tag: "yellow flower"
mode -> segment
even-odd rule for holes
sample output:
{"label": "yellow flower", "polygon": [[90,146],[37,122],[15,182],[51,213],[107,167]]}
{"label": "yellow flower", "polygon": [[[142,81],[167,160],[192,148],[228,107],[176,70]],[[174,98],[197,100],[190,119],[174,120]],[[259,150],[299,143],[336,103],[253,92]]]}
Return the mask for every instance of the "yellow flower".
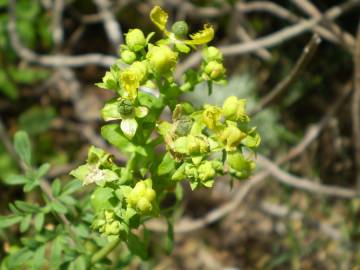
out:
{"label": "yellow flower", "polygon": [[190,35],[191,40],[186,40],[178,39],[178,37],[174,34],[168,31],[166,27],[168,19],[168,14],[158,6],[155,6],[152,10],[150,14],[150,18],[155,25],[168,37],[176,44],[177,43],[184,43],[191,46],[197,45],[201,45],[209,42],[213,39],[214,35],[214,30],[212,26],[208,24],[205,24],[203,29],[196,33]]}
{"label": "yellow flower", "polygon": [[129,67],[121,72],[120,77],[121,82],[126,92],[129,99],[134,100],[137,96],[138,89],[141,83],[142,82],[146,79],[147,73],[147,65],[143,62],[136,61]]}
{"label": "yellow flower", "polygon": [[210,129],[214,130],[219,125],[221,116],[221,109],[215,106],[209,105],[206,104],[204,107],[205,109],[202,114],[202,119],[205,125]]}
{"label": "yellow flower", "polygon": [[147,55],[148,56],[146,56],[149,62],[149,66],[152,71],[156,74],[162,75],[168,73],[175,67],[177,59],[177,54],[171,50],[168,46],[164,45],[159,45],[161,46],[151,46]]}

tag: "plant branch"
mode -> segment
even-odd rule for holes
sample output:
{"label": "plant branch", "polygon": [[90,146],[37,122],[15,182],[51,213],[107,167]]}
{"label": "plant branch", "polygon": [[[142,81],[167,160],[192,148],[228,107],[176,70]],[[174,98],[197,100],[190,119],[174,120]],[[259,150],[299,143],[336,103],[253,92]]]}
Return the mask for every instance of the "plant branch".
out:
{"label": "plant branch", "polygon": [[300,57],[288,76],[284,78],[266,95],[260,100],[258,104],[250,113],[250,115],[256,114],[272,102],[281,94],[293,83],[296,81],[309,62],[312,58],[315,52],[321,41],[318,35],[315,34],[304,48],[302,53]]}
{"label": "plant branch", "polygon": [[121,238],[119,237],[114,240],[113,240],[106,245],[92,256],[91,261],[91,263],[96,263],[98,262],[107,256],[113,249],[117,247],[117,245],[121,242]]}

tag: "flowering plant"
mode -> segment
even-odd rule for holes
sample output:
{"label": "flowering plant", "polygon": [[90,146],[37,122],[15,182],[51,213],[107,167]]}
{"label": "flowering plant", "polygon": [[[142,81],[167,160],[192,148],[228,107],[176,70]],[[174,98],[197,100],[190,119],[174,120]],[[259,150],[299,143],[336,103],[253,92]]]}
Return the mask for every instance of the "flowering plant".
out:
{"label": "flowering plant", "polygon": [[[192,190],[203,187],[211,188],[218,176],[229,175],[234,179],[247,179],[255,168],[253,157],[260,142],[260,137],[246,112],[246,100],[231,96],[225,100],[222,107],[206,104],[197,109],[191,103],[179,101],[181,94],[193,91],[198,84],[206,83],[211,95],[213,83],[226,84],[226,74],[221,51],[215,47],[206,45],[215,37],[213,27],[207,24],[199,32],[188,35],[189,28],[185,21],[176,22],[169,28],[167,24],[168,14],[156,5],[151,11],[150,18],[163,35],[162,39],[154,41],[155,32],[146,35],[139,29],[131,29],[126,35],[126,44],[120,45],[120,59],[105,75],[97,86],[114,92],[115,97],[107,102],[100,113],[106,123],[101,129],[101,136],[128,158],[125,166],[118,163],[111,154],[92,145],[89,149],[86,162],[69,173],[76,178],[62,187],[60,180],[54,180],[50,188],[41,184],[49,169],[48,163],[34,169],[31,159],[31,148],[27,135],[22,131],[15,136],[15,149],[25,166],[26,176],[16,175],[8,179],[8,184],[18,185],[23,184],[26,192],[39,187],[44,194],[44,205],[33,205],[19,200],[10,206],[12,214],[0,218],[0,229],[19,223],[21,232],[28,231],[34,223],[33,237],[23,239],[24,248],[12,247],[2,265],[2,269],[24,269],[17,258],[24,256],[29,267],[43,265],[46,251],[50,244],[51,254],[48,265],[52,269],[108,269],[106,257],[119,243],[124,243],[132,255],[147,259],[147,237],[145,224],[150,218],[165,217],[168,221],[169,235],[172,235],[171,214],[176,205],[165,205],[165,200],[173,194],[179,202],[182,197],[182,183],[187,180]],[[197,49],[202,49],[202,63],[198,70],[188,69],[179,81],[173,74],[181,56]],[[91,189],[91,194],[76,201],[72,195],[80,190],[81,185],[86,193]],[[44,224],[54,224],[54,218],[63,222],[55,228]],[[171,110],[171,120],[165,118],[166,110]]]}

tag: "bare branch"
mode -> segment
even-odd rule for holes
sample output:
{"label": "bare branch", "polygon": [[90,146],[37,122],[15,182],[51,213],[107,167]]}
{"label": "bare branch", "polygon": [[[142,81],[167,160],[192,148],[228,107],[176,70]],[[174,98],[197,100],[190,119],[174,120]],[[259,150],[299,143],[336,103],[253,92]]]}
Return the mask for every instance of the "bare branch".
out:
{"label": "bare branch", "polygon": [[356,176],[357,190],[360,195],[360,20],[359,22],[357,36],[355,53],[354,58],[354,92],[352,106],[352,112],[353,130],[354,150],[355,158]]}
{"label": "bare branch", "polygon": [[315,34],[304,48],[302,53],[300,57],[295,65],[291,71],[289,75],[288,75],[282,80],[266,95],[261,99],[256,107],[251,111],[251,115],[257,113],[273,101],[289,87],[293,83],[297,80],[300,74],[304,69],[307,65],[313,56],[315,52],[321,41],[318,35]]}
{"label": "bare branch", "polygon": [[16,21],[15,12],[16,0],[9,0],[9,16],[8,31],[10,36],[10,40],[12,45],[14,49],[20,57],[29,62],[51,67],[59,67],[63,66],[70,67],[79,67],[91,64],[106,67],[110,66],[116,62],[116,57],[99,54],[88,54],[77,56],[70,56],[58,54],[52,55],[39,55],[35,53],[27,48],[23,46],[17,34],[16,29]]}
{"label": "bare branch", "polygon": [[262,155],[258,155],[257,163],[268,170],[272,176],[274,176],[278,181],[291,186],[295,188],[300,189],[314,193],[342,198],[352,198],[356,197],[356,192],[352,189],[343,188],[334,186],[323,185],[318,183],[313,180],[295,176],[289,173],[282,170],[274,163]]}
{"label": "bare branch", "polygon": [[[247,53],[258,50],[261,48],[270,48],[275,46],[281,44],[290,39],[314,28],[318,24],[324,20],[333,20],[347,11],[355,7],[360,5],[360,0],[350,0],[340,5],[330,8],[326,13],[325,11],[324,16],[302,21],[294,25],[285,28],[267,36],[257,39],[251,42],[230,45],[224,46],[220,46],[219,49],[223,52],[224,56],[237,55]],[[184,71],[198,64],[201,60],[201,55],[198,51],[187,58],[178,68],[176,72],[176,76],[178,79],[180,75],[184,73]]]}
{"label": "bare branch", "polygon": [[119,44],[123,43],[121,27],[119,23],[117,22],[115,17],[113,13],[112,13],[110,9],[111,3],[107,0],[93,0],[99,10],[99,14],[103,21],[104,25],[107,35],[115,50],[118,48]]}

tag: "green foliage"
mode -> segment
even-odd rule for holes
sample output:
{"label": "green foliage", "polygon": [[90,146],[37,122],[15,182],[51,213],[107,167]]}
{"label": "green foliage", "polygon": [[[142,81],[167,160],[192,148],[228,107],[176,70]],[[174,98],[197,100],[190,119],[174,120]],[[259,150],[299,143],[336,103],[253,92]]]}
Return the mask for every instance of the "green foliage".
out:
{"label": "green foliage", "polygon": [[[149,234],[144,225],[147,220],[164,215],[168,223],[166,250],[170,253],[174,244],[172,213],[179,204],[183,196],[181,181],[187,181],[191,189],[212,187],[219,175],[228,175],[237,179],[247,179],[255,168],[253,157],[260,143],[260,137],[246,112],[246,100],[231,96],[226,99],[222,105],[201,104],[197,107],[188,102],[180,102],[180,95],[195,90],[199,84],[206,83],[210,95],[214,84],[225,84],[226,76],[222,54],[217,48],[205,45],[214,37],[214,29],[206,24],[202,30],[188,36],[184,22],[178,22],[169,31],[167,25],[168,15],[158,6],[151,11],[150,18],[165,36],[162,40],[152,41],[153,32],[146,36],[140,29],[131,29],[126,36],[126,42],[120,49],[122,65],[116,64],[107,72],[98,86],[115,92],[117,96],[107,102],[102,110],[102,118],[108,123],[101,128],[101,136],[129,158],[125,166],[119,165],[111,154],[94,146],[90,146],[86,162],[69,173],[76,179],[65,183],[56,178],[48,185],[47,173],[51,167],[47,163],[37,166],[34,161],[30,139],[25,131],[18,131],[14,137],[14,147],[22,162],[23,174],[14,174],[7,177],[4,182],[9,185],[22,185],[25,192],[38,192],[41,196],[34,202],[18,200],[8,206],[12,214],[0,218],[0,228],[6,228],[17,224],[22,237],[19,243],[14,243],[0,269],[30,269],[34,268],[67,269],[107,269],[110,264],[106,257],[121,241],[129,252],[129,256],[117,260],[114,265],[123,265],[136,255],[145,260],[149,257],[148,248]],[[181,82],[175,80],[174,71],[181,56],[200,45],[204,45],[202,51],[203,60],[199,69],[186,71]],[[26,124],[40,120],[39,109],[35,107],[23,114],[20,120],[22,127],[34,135],[46,130],[55,114],[51,108],[45,111],[46,119],[36,126]],[[162,113],[169,108],[173,115],[171,121],[162,121]],[[173,206],[162,206],[166,198],[172,195],[177,199]],[[74,193],[79,190],[85,191],[75,197]],[[29,16],[37,11],[31,9]]]}
{"label": "green foliage", "polygon": [[[30,85],[45,79],[49,76],[49,72],[43,69],[28,67],[18,67],[16,61],[16,56],[12,48],[9,35],[7,32],[7,28],[9,19],[7,13],[3,12],[0,16],[0,47],[1,51],[0,56],[0,93],[11,99],[15,99],[19,96],[18,89],[18,85],[21,84]],[[50,48],[52,44],[51,37],[51,33],[49,27],[49,17],[42,10],[40,0],[34,0],[30,1],[26,0],[18,0],[16,3],[16,17],[17,33],[20,39],[27,47],[34,48],[36,44],[40,44],[44,48]],[[8,1],[3,1],[0,5],[3,9],[8,9]]]}

